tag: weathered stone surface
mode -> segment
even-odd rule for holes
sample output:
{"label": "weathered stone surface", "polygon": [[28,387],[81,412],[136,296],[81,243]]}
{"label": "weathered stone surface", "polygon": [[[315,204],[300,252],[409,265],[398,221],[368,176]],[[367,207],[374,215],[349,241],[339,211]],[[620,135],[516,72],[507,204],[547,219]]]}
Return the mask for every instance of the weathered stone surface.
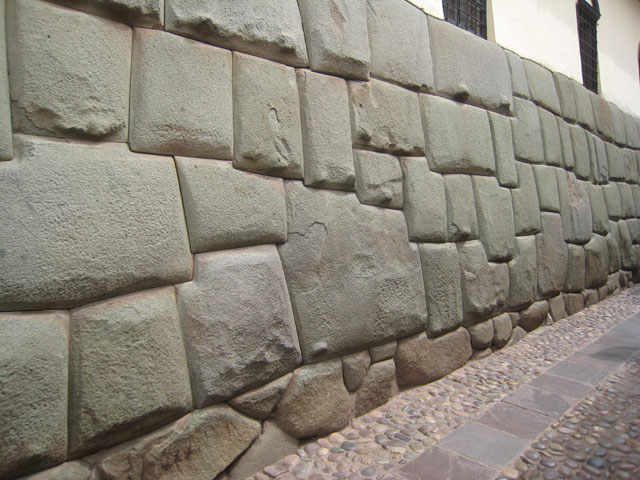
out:
{"label": "weathered stone surface", "polygon": [[259,244],[285,242],[287,233],[286,212],[283,183],[281,179],[248,173],[234,169],[229,162],[181,157],[177,157],[176,160],[192,252],[196,253]]}
{"label": "weathered stone surface", "polygon": [[608,215],[611,220],[617,220],[621,218],[623,213],[622,208],[621,197],[619,191],[617,182],[609,182],[611,183],[601,186],[604,197],[607,209]]}
{"label": "weathered stone surface", "polygon": [[474,176],[472,180],[479,227],[479,235],[489,261],[507,261],[512,258],[515,247],[515,228],[512,204],[510,200],[510,193],[507,189],[500,187],[496,179],[492,177],[486,177]]}
{"label": "weathered stone surface", "polygon": [[618,242],[620,250],[620,258],[621,268],[625,270],[631,270],[637,266],[637,258],[636,251],[632,243],[632,239],[626,222],[622,220],[618,222],[619,235],[618,238],[619,238]]}
{"label": "weathered stone surface", "polygon": [[408,230],[408,236],[411,241],[428,242],[446,242],[448,232],[445,187],[442,175],[430,171],[428,164],[425,158],[406,157],[401,159],[401,163],[403,175],[403,208]]}
{"label": "weathered stone surface", "polygon": [[632,183],[637,184],[639,180],[638,175],[638,162],[637,160],[638,152],[626,148],[623,149],[624,167],[624,181]]}
{"label": "weathered stone surface", "polygon": [[398,386],[403,387],[425,384],[438,379],[464,365],[471,356],[472,352],[469,333],[465,328],[460,328],[455,331],[431,340],[423,333],[399,341],[395,358]]}
{"label": "weathered stone surface", "polygon": [[420,113],[418,94],[388,83],[373,79],[368,82],[349,82],[351,124],[352,140],[354,145],[397,154],[416,155],[422,155],[424,151],[424,138]]}
{"label": "weathered stone surface", "polygon": [[355,394],[355,417],[360,416],[384,404],[394,395],[398,392],[398,387],[396,381],[396,369],[394,360],[386,360],[384,361],[372,364],[362,385]]}
{"label": "weathered stone surface", "polygon": [[620,269],[620,263],[619,234],[619,230],[618,223],[614,221],[610,221],[610,233],[606,237],[608,251],[609,263],[609,274],[612,274],[616,272]]}
{"label": "weathered stone surface", "polygon": [[516,253],[513,259],[509,263],[509,292],[506,303],[506,308],[511,309],[518,310],[533,302],[536,298],[537,276],[537,261],[535,237],[532,236],[528,237],[520,237],[516,238]]}
{"label": "weathered stone surface", "polygon": [[428,95],[420,96],[429,165],[432,170],[442,173],[495,174],[495,165],[489,119],[486,111],[472,106],[460,104],[451,100]]}
{"label": "weathered stone surface", "polygon": [[563,159],[562,163],[562,167],[568,170],[573,170],[575,162],[574,158],[572,140],[570,125],[562,119],[558,119],[558,125],[560,136],[562,151]]}
{"label": "weathered stone surface", "polygon": [[620,199],[622,210],[622,218],[631,218],[636,216],[636,210],[632,192],[630,184],[620,182],[618,185],[618,190],[620,195]]}
{"label": "weathered stone surface", "polygon": [[492,343],[494,335],[494,328],[493,319],[490,319],[467,327],[470,337],[472,347],[477,350],[481,350],[489,347]]}
{"label": "weathered stone surface", "polygon": [[54,0],[54,2],[79,10],[107,18],[134,26],[153,28],[158,28],[163,26],[164,20],[164,0]]}
{"label": "weathered stone surface", "polygon": [[582,293],[584,298],[584,302],[585,308],[589,307],[596,304],[599,301],[598,292],[596,289],[587,289]]}
{"label": "weathered stone surface", "polygon": [[494,328],[494,334],[492,343],[494,347],[501,348],[505,346],[508,342],[511,337],[512,333],[512,325],[510,317],[508,313],[504,313],[492,319]]}
{"label": "weathered stone surface", "polygon": [[540,119],[540,123],[542,134],[545,157],[546,163],[549,165],[561,166],[563,161],[561,140],[558,126],[558,122],[555,116],[551,113],[541,108],[538,108]]}
{"label": "weathered stone surface", "polygon": [[561,106],[552,72],[546,68],[528,59],[522,60],[527,78],[532,100],[543,107],[559,115],[561,114]]}
{"label": "weathered stone surface", "polygon": [[361,387],[371,363],[371,359],[368,351],[363,351],[344,356],[342,358],[342,370],[345,386],[350,393]]}
{"label": "weathered stone surface", "polygon": [[446,206],[448,230],[448,240],[452,242],[478,239],[478,223],[476,211],[476,206],[473,187],[471,177],[467,175],[444,175],[446,199]]}
{"label": "weathered stone surface", "polygon": [[344,385],[340,359],[335,359],[311,365],[306,365],[294,371],[292,380],[277,408],[276,417],[279,426],[287,433],[297,438],[302,438],[327,434],[338,430],[347,425],[352,415],[350,396]]}
{"label": "weathered stone surface", "polygon": [[567,313],[565,307],[564,300],[562,295],[558,295],[548,300],[550,313],[554,321],[558,321],[567,316]]}
{"label": "weathered stone surface", "polygon": [[392,341],[369,349],[370,358],[372,362],[380,362],[394,357],[397,347],[397,341]]}
{"label": "weathered stone surface", "polygon": [[571,122],[575,122],[577,119],[577,110],[574,92],[570,78],[558,72],[552,72],[559,101],[562,117]]}
{"label": "weathered stone surface", "polygon": [[5,210],[0,226],[3,254],[0,261],[0,310],[56,308],[67,308],[126,292],[184,281],[190,279],[192,263],[174,164],[171,159],[132,154],[125,145],[110,144],[92,145],[71,144],[32,137],[15,136],[16,157],[13,161],[0,164],[0,201]]}
{"label": "weathered stone surface", "polygon": [[496,176],[501,186],[508,187],[517,187],[518,183],[517,173],[513,145],[512,120],[508,117],[497,114],[493,112],[489,112],[489,117],[495,156]]}
{"label": "weathered stone surface", "polygon": [[558,189],[560,200],[560,211],[562,219],[565,242],[581,244],[588,242],[591,237],[593,222],[586,185],[577,181],[573,173],[561,170],[557,170]]}
{"label": "weathered stone surface", "polygon": [[584,298],[582,294],[576,293],[564,293],[563,298],[568,316],[579,312],[584,309]]}
{"label": "weathered stone surface", "polygon": [[595,135],[590,133],[587,134],[589,147],[591,170],[591,177],[592,181],[598,184],[603,184],[607,183],[609,179],[608,162],[605,142]]}
{"label": "weathered stone surface", "polygon": [[608,293],[611,294],[616,293],[617,291],[620,287],[620,272],[616,272],[614,273],[609,275],[608,280],[606,285]]}
{"label": "weathered stone surface", "polygon": [[631,218],[626,220],[628,228],[629,228],[632,239],[634,244],[640,243],[640,219],[636,218]]}
{"label": "weathered stone surface", "polygon": [[9,84],[7,64],[6,34],[5,7],[5,3],[0,4],[0,102],[0,160],[10,160],[13,156],[13,146]]}
{"label": "weathered stone surface", "polygon": [[509,65],[505,53],[497,44],[486,41],[477,36],[459,29],[447,22],[428,16],[435,76],[435,91],[441,94],[496,111],[507,113],[511,111],[513,104]]}
{"label": "weathered stone surface", "polygon": [[392,155],[364,150],[355,150],[354,155],[356,178],[356,193],[361,203],[371,205],[398,209],[402,209],[403,203],[402,180],[402,172],[398,158]]}
{"label": "weathered stone surface", "polygon": [[517,161],[517,167],[519,187],[511,190],[516,235],[527,235],[539,232],[541,227],[540,218],[540,209],[535,178],[532,166]]}
{"label": "weathered stone surface", "polygon": [[621,181],[625,180],[625,158],[622,149],[610,143],[606,143],[606,149],[609,169],[608,170],[609,174],[609,178],[612,180]]}
{"label": "weathered stone surface", "polygon": [[591,131],[595,131],[595,121],[593,109],[591,102],[590,91],[585,88],[582,84],[572,79],[571,82],[573,87],[576,104],[576,110],[577,122]]}
{"label": "weathered stone surface", "polygon": [[177,286],[179,311],[181,317],[195,403],[197,408],[231,397],[246,390],[263,384],[294,369],[301,361],[296,329],[280,259],[274,246],[258,246],[196,255],[194,281]]}
{"label": "weathered stone surface", "polygon": [[369,78],[370,50],[367,22],[367,13],[366,0],[358,0],[354,1],[344,0],[333,1],[299,0],[298,5],[300,9],[307,46],[311,68],[317,71],[348,78],[365,80]]}
{"label": "weathered stone surface", "polygon": [[640,186],[638,185],[632,185],[631,187],[632,191],[632,195],[634,200],[636,211],[636,212],[640,212]]}
{"label": "weathered stone surface", "polygon": [[299,182],[286,182],[289,233],[287,243],[278,247],[286,275],[305,362],[314,361],[378,344],[422,330],[426,327],[426,309],[422,276],[417,247],[408,243],[406,225],[401,212],[360,205],[355,194],[307,189]]}
{"label": "weathered stone surface", "polygon": [[[299,100],[295,69],[266,60],[234,52],[233,56],[234,140],[234,167],[244,170],[289,178],[303,178],[303,154]],[[243,1],[236,3],[247,3]]]}
{"label": "weathered stone surface", "polygon": [[66,459],[67,447],[68,315],[63,312],[24,313],[0,313],[0,334],[2,341],[0,348],[0,427],[0,477],[8,479],[55,465]]}
{"label": "weathered stone surface", "polygon": [[580,127],[576,125],[571,125],[570,128],[573,148],[574,164],[574,172],[577,177],[583,179],[589,179],[591,172],[591,167],[588,143],[585,131]]}
{"label": "weathered stone surface", "polygon": [[308,66],[307,52],[299,9],[296,0],[285,0],[274,3],[267,0],[224,0],[213,2],[206,0],[165,0],[165,20],[166,30],[197,39],[204,42],[266,58],[297,67]]}
{"label": "weathered stone surface", "polygon": [[527,333],[527,331],[521,327],[517,326],[513,329],[511,338],[508,342],[506,346],[507,347],[508,347],[516,343],[526,337]]}
{"label": "weathered stone surface", "polygon": [[543,142],[538,109],[532,102],[514,97],[514,110],[515,118],[513,122],[514,151],[517,159],[523,160],[534,163],[544,163],[545,159]]}
{"label": "weathered stone surface", "polygon": [[557,169],[553,167],[541,165],[534,165],[533,167],[535,178],[540,208],[543,211],[560,212],[560,207],[556,173]]}
{"label": "weathered stone surface", "polygon": [[623,112],[624,118],[625,131],[628,145],[633,148],[640,148],[640,130],[638,126],[637,120],[630,114]]}
{"label": "weathered stone surface", "polygon": [[147,480],[184,480],[215,477],[237,458],[243,451],[247,449],[260,433],[260,423],[235,412],[227,405],[218,405],[206,409],[198,410],[153,433],[114,448],[96,456],[96,471],[99,478],[109,480],[132,478]]}
{"label": "weathered stone surface", "polygon": [[89,137],[103,140],[126,141],[127,131],[132,33],[129,27],[108,20],[63,8],[38,0],[15,0],[7,4],[8,63],[11,74],[10,86],[12,103],[13,127],[20,132],[47,136],[72,137]]}
{"label": "weathered stone surface", "polygon": [[565,282],[565,291],[572,292],[581,292],[585,287],[585,259],[584,246],[569,244],[568,246],[567,272]]}
{"label": "weathered stone surface", "polygon": [[518,325],[520,314],[519,312],[509,312],[509,316],[511,321],[511,324],[513,329]]}
{"label": "weathered stone surface", "polygon": [[613,136],[613,140],[617,143],[623,145],[627,143],[625,124],[624,120],[623,113],[620,108],[616,105],[609,102],[610,113],[611,117]]}
{"label": "weathered stone surface", "polygon": [[608,266],[608,257],[607,242],[603,236],[597,235],[593,235],[590,241],[584,246],[585,256],[585,286],[588,288],[596,288],[605,284],[607,280]]}
{"label": "weathered stone surface", "polygon": [[37,474],[21,477],[21,480],[90,480],[92,472],[88,465],[81,461],[73,461],[71,462],[66,462],[56,467],[37,473]]}
{"label": "weathered stone surface", "polygon": [[568,254],[567,246],[564,242],[562,220],[558,214],[544,212],[540,214],[542,225],[542,232],[536,236],[537,261],[538,295],[544,297],[549,297],[561,291],[564,285],[566,275]]}
{"label": "weathered stone surface", "polygon": [[[342,79],[303,70],[298,70],[297,80],[300,97],[302,135],[304,155],[304,181],[306,185],[341,190],[354,190],[355,175],[350,128],[349,101],[347,83]],[[306,2],[315,5],[327,5],[327,2]]]}
{"label": "weathered stone surface", "polygon": [[609,230],[609,218],[603,192],[603,187],[591,184],[587,184],[587,190],[592,213],[593,225],[593,231],[602,235],[606,235]]}
{"label": "weathered stone surface", "polygon": [[523,97],[528,98],[530,94],[526,75],[521,58],[513,52],[505,50],[510,70],[513,90],[513,94]]}
{"label": "weathered stone surface", "polygon": [[410,87],[425,91],[433,89],[434,83],[429,32],[426,15],[404,0],[367,0],[367,19],[371,52],[371,73],[377,77]]}
{"label": "weathered stone surface", "polygon": [[265,385],[238,396],[226,402],[237,410],[254,418],[261,419],[265,419],[269,417],[282,396],[292,377],[292,373],[289,373]]}
{"label": "weathered stone surface", "polygon": [[519,326],[529,332],[539,327],[546,319],[549,312],[549,306],[547,301],[543,300],[533,304],[520,314]]}
{"label": "weathered stone surface", "polygon": [[592,105],[596,126],[598,131],[606,140],[613,140],[613,127],[609,103],[604,98],[597,94],[589,91],[589,94]]}

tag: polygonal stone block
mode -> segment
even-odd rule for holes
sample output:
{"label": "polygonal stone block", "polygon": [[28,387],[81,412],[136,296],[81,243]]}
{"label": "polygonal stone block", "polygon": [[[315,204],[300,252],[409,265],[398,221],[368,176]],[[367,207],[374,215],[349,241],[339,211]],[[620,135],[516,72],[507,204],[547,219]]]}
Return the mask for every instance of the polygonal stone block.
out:
{"label": "polygonal stone block", "polygon": [[617,143],[621,145],[627,144],[626,131],[624,118],[623,113],[619,107],[613,103],[609,103],[613,134],[613,140]]}
{"label": "polygonal stone block", "polygon": [[609,104],[604,98],[597,94],[589,91],[589,94],[592,105],[597,131],[607,140],[613,140],[613,126]]}
{"label": "polygonal stone block", "polygon": [[518,184],[517,173],[513,145],[512,122],[511,118],[488,111],[495,156],[496,176],[501,186],[515,188]]}
{"label": "polygonal stone block", "polygon": [[632,148],[640,148],[640,130],[638,126],[637,120],[630,113],[623,112],[624,124],[625,128],[625,132],[627,140],[627,145]]}
{"label": "polygonal stone block", "polygon": [[618,239],[619,239],[619,230],[616,222],[610,222],[616,227],[612,228],[610,226],[610,233],[606,236],[608,256],[608,263],[609,267],[608,272],[610,274],[617,272],[620,268],[621,259],[620,258],[620,251]]}
{"label": "polygonal stone block", "polygon": [[489,347],[492,343],[494,335],[494,330],[493,319],[491,319],[466,327],[469,333],[472,346],[475,350],[483,350]]}
{"label": "polygonal stone block", "polygon": [[508,312],[492,318],[494,329],[493,346],[497,348],[501,348],[505,346],[511,337],[512,333],[512,328],[510,316]]}
{"label": "polygonal stone block", "polygon": [[192,264],[176,172],[172,159],[131,153],[124,144],[72,144],[31,137],[16,136],[16,159],[0,165],[0,202],[6,209],[0,226],[3,254],[0,258],[0,310],[58,308],[65,308],[136,290],[186,281],[190,278]]}
{"label": "polygonal stone block", "polygon": [[627,223],[634,245],[640,243],[640,219],[636,218],[627,219]]}
{"label": "polygonal stone block", "polygon": [[520,313],[520,318],[518,326],[528,332],[532,331],[542,325],[547,318],[549,311],[549,307],[548,302],[543,300],[535,303],[530,306],[525,310]]}
{"label": "polygonal stone block", "polygon": [[7,29],[11,96],[14,128],[20,132],[47,136],[70,137],[89,137],[102,140],[125,141],[127,137],[132,32],[130,27],[97,17],[57,6],[38,0],[14,0],[7,4]]}
{"label": "polygonal stone block", "polygon": [[584,183],[578,181],[572,173],[557,169],[557,175],[558,189],[560,200],[560,213],[562,218],[565,241],[572,243],[583,244],[589,241],[591,237],[593,223],[588,194]]}
{"label": "polygonal stone block", "polygon": [[516,238],[516,253],[513,258],[509,263],[509,292],[506,302],[506,308],[510,310],[519,310],[533,302],[536,298],[537,278],[537,261],[535,237],[533,236]]}
{"label": "polygonal stone block", "polygon": [[577,110],[574,92],[570,78],[558,72],[552,72],[560,105],[561,113],[563,118],[573,123],[577,120]]}
{"label": "polygonal stone block", "polygon": [[227,401],[229,405],[243,413],[254,418],[263,420],[268,418],[284,393],[292,377],[292,372],[285,375],[262,386],[256,388]]}
{"label": "polygonal stone block", "polygon": [[638,164],[636,158],[636,152],[630,149],[623,149],[622,152],[623,157],[624,173],[624,181],[631,183],[638,183]]}
{"label": "polygonal stone block", "polygon": [[355,416],[360,416],[384,404],[391,399],[392,396],[398,393],[398,387],[396,381],[396,370],[394,360],[390,359],[385,361],[372,364],[367,373],[362,386],[358,390],[355,395]]}
{"label": "polygonal stone block", "polygon": [[82,461],[68,461],[58,466],[48,470],[42,471],[36,474],[24,477],[20,477],[24,480],[91,480],[92,471],[87,464]]}
{"label": "polygonal stone block", "polygon": [[619,191],[622,210],[622,218],[632,218],[636,216],[636,211],[632,193],[631,186],[628,184],[620,182],[618,185],[618,191]]}
{"label": "polygonal stone block", "polygon": [[543,298],[553,296],[562,291],[565,281],[567,266],[568,251],[566,243],[564,242],[562,220],[559,214],[543,212],[540,215],[542,226],[542,233],[536,235],[538,295]]}
{"label": "polygonal stone block", "polygon": [[576,115],[578,124],[588,129],[594,133],[596,129],[593,107],[592,107],[590,91],[585,88],[582,84],[572,79],[571,83],[573,87],[576,104]]}
{"label": "polygonal stone block", "polygon": [[392,155],[355,149],[354,154],[356,177],[356,193],[361,203],[383,207],[402,209],[403,203],[402,180],[402,172],[398,158]]}
{"label": "polygonal stone block", "polygon": [[587,184],[587,190],[589,197],[589,202],[591,207],[593,223],[593,231],[602,235],[606,235],[609,230],[609,218],[603,192],[603,187],[591,184]]}
{"label": "polygonal stone block", "polygon": [[563,160],[562,161],[562,167],[568,170],[573,170],[574,166],[574,158],[572,141],[571,130],[570,125],[562,119],[558,119],[558,125],[560,136]]}
{"label": "polygonal stone block", "polygon": [[636,212],[640,212],[640,186],[636,185],[632,185],[631,188],[636,210]]}
{"label": "polygonal stone block", "polygon": [[563,158],[562,155],[562,149],[558,124],[556,116],[544,109],[540,108],[538,110],[539,114],[546,162],[549,165],[554,165],[558,166],[562,165]]}
{"label": "polygonal stone block", "polygon": [[611,143],[606,143],[606,148],[608,163],[608,167],[609,179],[617,181],[624,181],[626,168],[625,167],[625,159],[623,150]]}
{"label": "polygonal stone block", "polygon": [[72,8],[108,18],[124,23],[135,26],[151,28],[155,28],[162,27],[164,22],[164,0],[54,0],[55,2],[68,6]]}
{"label": "polygonal stone block", "polygon": [[574,294],[568,293],[570,294],[563,294],[563,298],[568,315],[573,315],[579,312],[585,308],[584,299],[583,294]]}
{"label": "polygonal stone block", "polygon": [[369,349],[369,353],[371,358],[371,362],[380,362],[394,357],[397,347],[397,342],[396,340],[380,345],[376,346]]}
{"label": "polygonal stone block", "polygon": [[567,244],[568,249],[567,272],[565,282],[564,290],[570,292],[581,292],[585,287],[585,258],[584,247],[580,245]]}
{"label": "polygonal stone block", "polygon": [[567,314],[565,307],[564,300],[562,295],[558,295],[548,300],[549,308],[549,312],[552,317],[553,321],[556,322],[564,318],[566,318]]}
{"label": "polygonal stone block", "polygon": [[507,261],[512,258],[515,247],[515,228],[512,204],[509,190],[499,186],[495,178],[489,177],[474,176],[472,180],[479,228],[479,236],[489,261]]}
{"label": "polygonal stone block", "polygon": [[544,163],[545,159],[544,152],[544,147],[538,109],[532,102],[516,98],[514,100],[514,112],[515,118],[513,122],[514,151],[517,159],[524,160],[533,163]]}
{"label": "polygonal stone block", "polygon": [[586,133],[582,128],[576,125],[572,125],[570,126],[574,160],[574,174],[581,179],[589,179],[591,172],[591,165],[589,149]]}
{"label": "polygonal stone block", "polygon": [[363,351],[344,356],[341,358],[342,364],[342,372],[345,386],[349,392],[352,392],[359,389],[364,380],[370,365],[371,365],[371,359],[368,350]]}
{"label": "polygonal stone block", "polygon": [[0,3],[0,99],[0,160],[10,160],[13,156],[13,146],[11,116],[9,85],[7,62],[6,35],[5,28],[6,24],[5,17],[5,2]]}
{"label": "polygonal stone block", "polygon": [[540,208],[543,211],[559,212],[560,210],[559,198],[556,174],[556,168],[550,166],[540,165],[534,165],[533,167],[537,189],[538,197]]}
{"label": "polygonal stone block", "polygon": [[637,253],[633,245],[631,236],[626,221],[621,220],[617,222],[619,231],[618,242],[620,250],[620,260],[621,268],[625,270],[633,270],[637,265]]}
{"label": "polygonal stone block", "polygon": [[551,111],[557,115],[561,115],[561,106],[552,72],[546,68],[528,59],[522,59],[528,82],[532,100],[539,105]]}
{"label": "polygonal stone block", "polygon": [[609,179],[608,162],[605,142],[595,135],[588,132],[587,137],[589,146],[591,170],[591,177],[592,181],[599,184],[603,184],[607,183]]}
{"label": "polygonal stone block", "polygon": [[446,205],[448,232],[448,240],[453,242],[477,239],[479,234],[478,231],[478,221],[476,211],[476,205],[471,177],[467,175],[444,175],[444,179],[446,198]]}
{"label": "polygonal stone block", "polygon": [[220,0],[213,2],[209,0],[165,0],[165,20],[166,30],[229,49],[240,51],[297,67],[304,67],[308,65],[307,51],[300,13],[296,0],[284,0],[273,2],[266,0]]}
{"label": "polygonal stone block", "polygon": [[622,206],[621,201],[621,197],[619,191],[617,182],[610,182],[609,184],[601,186],[607,209],[609,219],[616,221],[622,218],[623,214]]}
{"label": "polygonal stone block", "polygon": [[527,98],[530,96],[530,92],[524,67],[521,58],[513,52],[505,50],[510,70],[513,90],[513,94],[516,95]]}
{"label": "polygonal stone block", "polygon": [[586,288],[596,288],[606,284],[608,276],[608,257],[607,242],[605,238],[599,235],[594,235],[590,241],[584,246],[585,256],[585,284]]}
{"label": "polygonal stone block", "polygon": [[177,285],[178,303],[190,372],[195,405],[199,408],[231,397],[243,391],[261,385],[294,369],[301,361],[300,349],[286,283],[279,257],[275,247],[268,245],[201,254],[196,257],[193,282]]}
{"label": "polygonal stone block", "polygon": [[514,215],[515,231],[516,235],[526,235],[538,232],[541,228],[540,219],[540,210],[536,184],[532,166],[517,161],[518,180],[519,184],[518,188],[511,190]]}

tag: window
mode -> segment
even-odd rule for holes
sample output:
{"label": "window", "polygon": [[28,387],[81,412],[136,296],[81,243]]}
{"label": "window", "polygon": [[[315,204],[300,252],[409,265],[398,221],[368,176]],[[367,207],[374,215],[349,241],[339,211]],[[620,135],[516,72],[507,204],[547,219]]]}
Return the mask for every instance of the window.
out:
{"label": "window", "polygon": [[597,23],[600,17],[600,12],[597,0],[578,0],[577,7],[577,15],[579,42],[582,68],[583,82],[584,86],[590,90],[596,93],[598,92],[598,62],[597,39]]}
{"label": "window", "polygon": [[443,8],[446,21],[483,38],[487,38],[486,1],[487,0],[443,0]]}

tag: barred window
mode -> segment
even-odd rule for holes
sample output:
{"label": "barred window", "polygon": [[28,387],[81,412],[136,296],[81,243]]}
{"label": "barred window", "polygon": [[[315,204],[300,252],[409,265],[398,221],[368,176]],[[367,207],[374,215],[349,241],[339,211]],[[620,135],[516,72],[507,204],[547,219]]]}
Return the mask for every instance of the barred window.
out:
{"label": "barred window", "polygon": [[577,7],[577,18],[582,69],[583,81],[583,85],[590,90],[596,93],[598,92],[598,62],[597,39],[597,23],[600,17],[600,12],[597,0],[578,0]]}
{"label": "barred window", "polygon": [[443,0],[443,8],[446,21],[483,38],[487,38],[486,0]]}

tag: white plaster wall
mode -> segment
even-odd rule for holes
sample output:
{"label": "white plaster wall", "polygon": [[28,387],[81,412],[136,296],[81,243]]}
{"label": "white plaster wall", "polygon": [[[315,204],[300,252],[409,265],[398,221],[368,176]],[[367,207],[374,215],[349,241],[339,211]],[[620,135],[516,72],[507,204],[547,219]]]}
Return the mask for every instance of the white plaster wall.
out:
{"label": "white plaster wall", "polygon": [[438,18],[443,19],[444,17],[442,4],[442,0],[407,0],[411,3],[418,7],[426,13]]}

